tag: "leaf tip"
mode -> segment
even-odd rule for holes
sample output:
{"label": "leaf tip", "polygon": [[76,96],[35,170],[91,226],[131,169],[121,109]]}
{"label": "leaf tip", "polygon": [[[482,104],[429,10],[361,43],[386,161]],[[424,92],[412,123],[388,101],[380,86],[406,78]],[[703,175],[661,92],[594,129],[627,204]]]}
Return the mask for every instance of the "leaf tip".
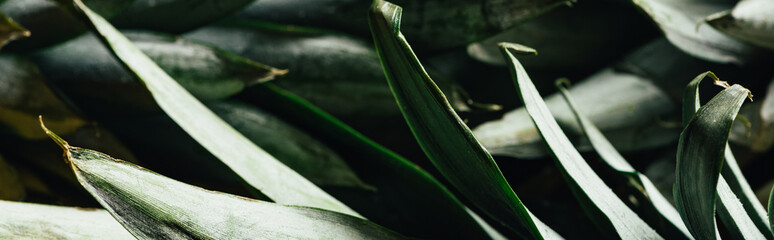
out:
{"label": "leaf tip", "polygon": [[505,42],[501,42],[497,45],[501,47],[501,48],[514,53],[523,54],[536,55],[538,54],[537,50],[534,49],[530,47],[515,43]]}
{"label": "leaf tip", "polygon": [[39,119],[40,125],[42,129],[45,133],[47,135],[56,143],[66,152],[70,150],[70,146],[68,142],[63,139],[55,133],[47,128],[44,123],[42,116],[43,115],[39,115]]}

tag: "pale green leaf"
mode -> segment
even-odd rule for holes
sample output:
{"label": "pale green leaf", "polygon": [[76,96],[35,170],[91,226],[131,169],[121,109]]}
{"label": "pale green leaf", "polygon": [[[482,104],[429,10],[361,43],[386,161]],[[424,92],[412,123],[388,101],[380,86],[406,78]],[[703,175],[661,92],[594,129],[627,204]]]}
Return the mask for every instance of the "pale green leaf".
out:
{"label": "pale green leaf", "polygon": [[27,203],[4,201],[0,200],[0,210],[3,216],[0,220],[0,239],[45,239],[58,240],[69,239],[73,240],[90,239],[96,240],[105,239],[125,240],[136,239],[128,232],[106,211],[102,209],[87,209]]}
{"label": "pale green leaf", "polygon": [[774,2],[767,0],[742,0],[731,10],[718,13],[708,17],[706,21],[715,28],[728,35],[742,40],[758,46],[774,50],[774,14]]}
{"label": "pale green leaf", "polygon": [[574,191],[573,192],[583,206],[588,215],[600,229],[609,237],[619,236],[623,239],[663,239],[654,229],[649,226],[620,199],[612,191],[594,172],[564,134],[535,87],[526,71],[515,56],[514,52],[537,54],[535,50],[521,45],[509,43],[500,43],[503,54],[509,59],[511,74],[522,101],[533,122],[543,138],[562,173],[566,180]]}
{"label": "pale green leaf", "polygon": [[276,202],[282,204],[315,207],[357,216],[358,214],[286,166],[258,147],[213,113],[197,100],[136,47],[131,42],[100,16],[90,10],[79,0],[73,1],[78,14],[84,18],[89,26],[96,30],[104,42],[132,73],[143,81],[161,108],[183,129],[248,183]]}
{"label": "pale green leaf", "polygon": [[71,166],[80,183],[90,192],[101,205],[133,235],[140,239],[275,239],[279,238],[288,239],[404,239],[401,235],[363,219],[349,215],[315,208],[295,206],[285,206],[207,190],[173,180],[138,166],[92,150],[72,146],[44,126],[41,118],[41,125],[45,131],[64,151],[65,159]]}

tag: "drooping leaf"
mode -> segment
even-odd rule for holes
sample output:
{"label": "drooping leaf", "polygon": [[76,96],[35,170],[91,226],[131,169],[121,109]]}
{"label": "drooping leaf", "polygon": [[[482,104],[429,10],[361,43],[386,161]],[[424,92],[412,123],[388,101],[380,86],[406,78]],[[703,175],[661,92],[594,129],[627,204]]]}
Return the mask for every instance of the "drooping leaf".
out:
{"label": "drooping leaf", "polygon": [[727,36],[702,21],[707,16],[733,7],[733,1],[711,1],[689,0],[631,0],[637,5],[656,22],[670,42],[682,50],[696,57],[715,62],[745,64],[757,58],[764,52],[758,48]]}
{"label": "drooping leaf", "polygon": [[774,2],[766,0],[741,0],[732,10],[719,13],[708,17],[706,21],[715,28],[728,35],[742,40],[758,46],[774,50],[774,16],[770,13],[774,12]]}
{"label": "drooping leaf", "polygon": [[0,49],[7,43],[16,39],[29,36],[30,32],[18,24],[1,12],[0,13]]}
{"label": "drooping leaf", "polygon": [[35,120],[39,114],[46,114],[50,119],[50,127],[65,134],[73,132],[87,123],[77,114],[60,98],[48,86],[35,65],[24,57],[9,55],[0,55],[0,92],[0,132],[8,133],[28,139],[41,139],[47,137],[40,132]]}
{"label": "drooping leaf", "polygon": [[620,199],[612,191],[594,172],[564,134],[532,82],[526,71],[517,59],[514,52],[537,54],[535,50],[521,45],[510,43],[500,43],[504,55],[510,62],[510,70],[519,95],[525,107],[549,149],[550,154],[554,157],[555,162],[589,217],[601,231],[609,237],[619,236],[623,239],[659,239],[663,238],[653,229],[649,226]]}
{"label": "drooping leaf", "polygon": [[[753,221],[742,204],[739,200],[723,177],[719,179],[717,190],[717,197],[721,207],[718,210],[718,215],[733,239],[772,239],[766,236],[771,234],[767,226],[763,229],[759,229]],[[763,231],[769,231],[768,233]]]}
{"label": "drooping leaf", "polygon": [[120,225],[107,211],[100,209],[86,209],[17,202],[13,202],[0,200],[0,212],[4,213],[0,221],[0,238],[7,239],[66,239],[70,240],[91,239],[119,239],[136,239]]}
{"label": "drooping leaf", "polygon": [[[0,11],[5,13],[15,21],[29,30],[31,34],[29,38],[13,42],[8,46],[8,50],[19,51],[23,51],[32,50],[52,45],[66,40],[72,38],[86,31],[84,25],[57,4],[57,0],[12,0],[8,1],[0,2]],[[109,18],[124,8],[134,0],[85,0],[85,3],[102,16]]]}
{"label": "drooping leaf", "polygon": [[69,162],[80,183],[134,236],[141,239],[253,239],[257,238],[330,239],[372,238],[379,239],[403,239],[399,234],[363,219],[345,214],[307,207],[294,207],[259,201],[228,194],[209,191],[171,179],[135,165],[92,150],[72,146],[55,134],[46,129],[41,120],[41,126],[65,152],[65,161]]}
{"label": "drooping leaf", "polygon": [[[646,42],[657,31],[647,31],[652,24],[639,16],[636,8],[607,2],[596,2],[586,1],[568,8],[558,8],[529,21],[520,24],[486,39],[466,46],[468,55],[477,60],[491,64],[506,66],[507,62],[503,58],[497,43],[502,42],[517,42],[541,50],[540,55],[522,60],[522,64],[528,69],[552,71],[560,70],[564,71],[573,70],[598,69],[618,59],[632,49]],[[604,47],[605,51],[598,51]]]}
{"label": "drooping leaf", "polygon": [[[679,133],[679,128],[666,126],[656,121],[660,116],[668,115],[677,110],[675,105],[664,92],[648,78],[625,72],[619,72],[611,68],[606,68],[581,81],[570,89],[570,93],[578,99],[578,110],[587,114],[592,122],[609,137],[615,148],[624,151],[638,150],[656,147],[675,142]],[[542,139],[525,108],[520,107],[505,114],[502,118],[484,123],[474,128],[475,135],[488,150],[494,154],[524,158],[532,158],[547,155]],[[580,140],[579,150],[589,150],[588,144],[584,144],[581,128],[559,93],[545,97],[545,101],[557,122],[566,129],[566,135]]]}
{"label": "drooping leaf", "polygon": [[[675,203],[678,211],[694,237],[698,239],[716,239],[715,200],[717,193],[717,188],[724,157],[729,131],[740,107],[749,94],[749,90],[735,84],[717,95],[709,102],[697,110],[692,106],[698,106],[699,98],[690,98],[698,94],[688,94],[698,90],[688,87],[684,96],[683,118],[691,121],[684,121],[685,126],[680,138],[677,154],[676,176],[674,190]],[[705,74],[700,75],[697,79],[703,79]]]}
{"label": "drooping leaf", "polygon": [[137,0],[129,6],[111,21],[117,28],[146,29],[174,33],[181,33],[186,32],[215,21],[232,14],[245,7],[256,0],[231,0],[227,1],[217,0],[201,0],[197,1],[181,0]]}
{"label": "drooping leaf", "polygon": [[629,204],[633,209],[660,234],[671,239],[688,239],[692,236],[682,221],[679,214],[669,201],[664,197],[650,180],[646,176],[634,169],[623,156],[619,153],[602,133],[586,116],[578,111],[578,108],[565,86],[561,84],[557,84],[562,95],[566,100],[572,111],[590,142],[593,148],[610,169],[617,171],[620,175],[615,179],[632,184],[625,192],[617,192],[617,195],[622,198],[632,197],[645,201],[638,201],[638,204]]}
{"label": "drooping leaf", "polygon": [[369,21],[376,47],[386,76],[399,107],[419,144],[432,162],[445,178],[485,213],[513,230],[537,239],[550,238],[562,238],[531,215],[505,179],[491,156],[475,138],[469,129],[453,110],[446,98],[426,72],[400,31],[400,24],[402,11],[401,7],[382,0],[374,0],[369,13]]}
{"label": "drooping leaf", "polygon": [[339,212],[356,216],[360,216],[348,207],[326,193],[291,169],[284,165],[251,142],[208,109],[168,75],[103,18],[92,11],[79,0],[72,1],[78,15],[84,18],[85,22],[98,33],[103,41],[131,72],[145,84],[160,107],[188,133],[235,172],[249,184],[278,203],[292,205],[315,207]]}
{"label": "drooping leaf", "polygon": [[[766,212],[764,208],[758,200],[741,171],[731,150],[730,146],[726,144],[723,149],[723,159],[720,163],[722,167],[721,173],[722,177],[717,188],[718,196],[728,198],[724,200],[721,199],[720,215],[725,225],[736,225],[736,227],[731,227],[731,233],[736,232],[732,229],[739,229],[739,235],[751,232],[745,224],[750,221],[757,227],[756,232],[766,235],[768,239],[774,238],[768,225],[766,217]],[[683,107],[682,114],[683,122],[687,125],[690,120],[701,107],[699,96],[699,85],[706,78],[711,78],[719,85],[724,86],[725,82],[720,81],[718,77],[712,72],[704,72],[696,77],[687,85],[683,99]],[[744,209],[741,214],[750,216],[737,217],[739,214],[732,210],[739,203]],[[728,186],[727,189],[732,191],[732,193],[725,193],[726,188],[720,188],[723,184]],[[737,113],[735,111],[732,122]]]}
{"label": "drooping leaf", "polygon": [[[404,12],[407,17],[402,20],[402,28],[409,38],[424,51],[440,50],[460,46],[486,38],[507,29],[540,15],[552,9],[575,2],[571,0],[499,0],[482,2],[477,0],[398,0],[393,3],[404,7]],[[369,34],[364,13],[369,7],[370,1],[362,0],[332,0],[316,1],[294,0],[261,0],[256,2],[237,15],[238,18],[252,19],[289,24],[335,29],[365,36]]]}
{"label": "drooping leaf", "polygon": [[[430,174],[413,163],[372,140],[324,111],[301,98],[270,83],[253,86],[240,95],[241,99],[268,110],[280,116],[325,142],[340,154],[347,163],[365,182],[377,188],[377,191],[359,192],[329,190],[333,195],[372,221],[408,236],[431,239],[435,238],[446,239],[453,238],[470,239],[483,238],[485,232],[466,211],[461,202],[444,186]],[[380,174],[368,174],[376,172]]]}
{"label": "drooping leaf", "polygon": [[[112,55],[109,48],[101,45],[98,37],[92,34],[87,34],[62,44],[34,54],[33,59],[46,77],[87,113],[100,119],[110,117],[114,118],[148,113],[159,110],[152,97],[140,80],[122,66],[121,62]],[[187,90],[201,101],[219,100],[233,95],[241,91],[246,86],[267,81],[287,72],[251,61],[213,47],[184,40],[170,35],[141,31],[124,31],[123,33],[141,50]]]}

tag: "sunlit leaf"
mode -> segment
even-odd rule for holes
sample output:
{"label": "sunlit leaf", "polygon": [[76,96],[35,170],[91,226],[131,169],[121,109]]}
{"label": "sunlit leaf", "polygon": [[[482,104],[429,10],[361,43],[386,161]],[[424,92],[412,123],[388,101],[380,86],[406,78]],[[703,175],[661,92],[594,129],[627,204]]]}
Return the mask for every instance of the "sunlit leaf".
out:
{"label": "sunlit leaf", "polygon": [[526,71],[514,55],[516,53],[537,54],[535,50],[521,45],[510,43],[500,43],[503,53],[510,62],[510,68],[513,79],[520,97],[533,122],[543,138],[557,165],[587,214],[597,227],[608,237],[619,236],[623,239],[663,239],[654,229],[649,226],[620,199],[612,191],[594,172],[564,134],[535,87]]}
{"label": "sunlit leaf", "polygon": [[728,35],[745,41],[758,46],[774,50],[774,17],[771,12],[774,12],[774,2],[767,0],[742,0],[732,10],[719,13],[708,17],[706,21],[715,28]]}
{"label": "sunlit leaf", "polygon": [[70,239],[74,240],[87,239],[117,239],[136,239],[123,228],[107,211],[100,209],[87,209],[27,203],[4,201],[0,200],[0,212],[4,213],[0,221],[0,238],[7,239]]}
{"label": "sunlit leaf", "polygon": [[562,95],[565,98],[594,149],[609,168],[619,173],[617,180],[623,182],[628,182],[633,185],[625,192],[616,193],[622,198],[632,197],[646,201],[637,203],[638,207],[630,206],[647,222],[662,235],[672,239],[680,238],[687,239],[691,236],[675,208],[671,204],[659,191],[651,181],[646,176],[634,169],[623,156],[619,153],[602,133],[586,116],[578,111],[578,108],[566,87],[561,84],[557,84]]}
{"label": "sunlit leaf", "polygon": [[209,191],[171,179],[135,165],[92,150],[72,146],[55,134],[45,129],[41,122],[41,126],[65,152],[65,160],[70,163],[79,181],[97,200],[117,220],[133,235],[141,239],[254,239],[258,238],[327,239],[344,239],[363,238],[386,239],[403,239],[399,234],[363,219],[345,214],[307,207],[294,207],[259,201],[228,194]]}
{"label": "sunlit leaf", "polygon": [[732,1],[671,0],[631,0],[636,4],[656,22],[670,42],[684,51],[694,56],[714,62],[743,64],[752,61],[763,53],[760,49],[727,36],[703,22],[705,16],[729,9],[734,6]]}
{"label": "sunlit leaf", "polygon": [[111,47],[113,52],[133,74],[143,81],[160,107],[188,133],[203,146],[227,165],[249,184],[278,203],[289,205],[307,206],[336,211],[355,216],[360,216],[348,207],[329,195],[258,147],[218,117],[197,100],[136,47],[125,37],[100,16],[90,10],[79,0],[73,0],[76,11],[100,36],[105,44]]}
{"label": "sunlit leaf", "polygon": [[[531,215],[505,179],[491,156],[475,138],[469,129],[453,110],[446,98],[426,72],[400,31],[401,7],[382,0],[374,0],[368,15],[376,47],[386,76],[399,107],[419,144],[432,162],[446,179],[485,213],[515,231],[538,239],[559,237],[553,231]],[[526,228],[526,233],[521,227]]]}

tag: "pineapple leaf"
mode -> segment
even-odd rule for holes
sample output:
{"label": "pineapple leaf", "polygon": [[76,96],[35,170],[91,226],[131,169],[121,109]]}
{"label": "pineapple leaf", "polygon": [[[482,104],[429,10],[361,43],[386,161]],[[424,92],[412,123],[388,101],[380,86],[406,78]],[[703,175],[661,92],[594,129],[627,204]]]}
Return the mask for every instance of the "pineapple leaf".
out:
{"label": "pineapple leaf", "polygon": [[774,16],[770,13],[774,12],[774,2],[767,0],[742,0],[737,3],[733,10],[720,12],[707,17],[706,21],[712,26],[722,32],[730,36],[750,43],[758,46],[774,50]]}
{"label": "pineapple leaf", "polygon": [[[484,233],[471,216],[467,214],[464,206],[444,185],[427,172],[408,160],[365,136],[346,124],[301,98],[271,83],[267,83],[250,87],[242,96],[251,103],[274,112],[287,119],[293,119],[293,123],[346,154],[343,158],[356,173],[366,173],[379,172],[379,174],[360,174],[364,181],[378,189],[370,195],[340,199],[351,206],[369,206],[355,209],[373,221],[397,231],[413,237],[474,239],[482,237]],[[378,199],[375,203],[370,199]],[[391,209],[387,213],[384,209]]]}
{"label": "pineapple leaf", "polygon": [[632,0],[635,4],[648,14],[661,29],[666,37],[673,44],[687,53],[696,57],[714,62],[743,64],[755,60],[763,52],[758,48],[727,36],[703,22],[704,17],[733,7],[732,1],[671,0]]}
{"label": "pineapple leaf", "polygon": [[87,239],[97,240],[102,239],[130,240],[136,239],[120,225],[107,211],[100,209],[86,209],[17,202],[13,202],[0,200],[0,212],[4,213],[0,221],[0,239],[70,239],[74,240]]}
{"label": "pineapple leaf", "polygon": [[535,50],[525,46],[511,43],[500,43],[501,50],[510,63],[510,71],[520,97],[533,122],[543,138],[563,175],[588,215],[603,233],[612,238],[617,234],[624,239],[663,239],[660,235],[649,226],[620,199],[611,190],[592,170],[562,131],[523,67],[514,54],[518,53],[537,54]]}
{"label": "pineapple leaf", "polygon": [[369,12],[369,19],[376,48],[389,84],[406,121],[424,152],[447,180],[484,212],[519,233],[528,234],[537,239],[560,237],[555,232],[536,219],[526,208],[505,179],[491,156],[475,138],[469,129],[454,111],[446,98],[426,72],[414,54],[400,31],[401,7],[382,0],[375,0]]}
{"label": "pineapple leaf", "polygon": [[162,109],[183,129],[248,183],[276,202],[281,204],[314,207],[335,211],[356,216],[360,215],[319,188],[296,172],[284,165],[254,144],[217,116],[189,93],[168,75],[103,18],[93,12],[79,0],[72,0],[75,11],[100,37],[103,41],[128,69],[144,83]]}
{"label": "pineapple leaf", "polygon": [[8,42],[19,38],[26,37],[30,36],[30,32],[16,23],[7,16],[0,11],[0,49]]}
{"label": "pineapple leaf", "polygon": [[671,239],[687,239],[691,237],[690,233],[682,221],[678,212],[647,177],[633,168],[628,162],[613,146],[597,127],[584,115],[579,112],[578,108],[564,84],[557,82],[557,86],[576,118],[578,122],[592,146],[597,153],[610,169],[617,171],[620,175],[619,180],[631,183],[632,185],[627,192],[618,194],[622,197],[634,196],[638,199],[646,199],[647,202],[640,204],[641,208],[639,211],[655,212],[657,214],[640,213],[641,216],[662,235],[666,236]]}
{"label": "pineapple leaf", "polygon": [[327,239],[356,239],[364,238],[387,239],[404,239],[401,235],[363,219],[345,214],[307,207],[287,206],[206,190],[168,178],[151,171],[96,151],[72,146],[54,133],[45,128],[41,118],[41,127],[64,151],[66,161],[71,164],[72,169],[81,184],[117,220],[133,235],[140,239],[250,239],[254,238]]}
{"label": "pineapple leaf", "polygon": [[[717,181],[721,182],[712,186],[717,186],[718,195],[721,201],[719,214],[721,218],[731,232],[740,235],[744,233],[761,233],[765,235],[768,240],[773,238],[766,219],[766,211],[760,203],[744,177],[738,165],[729,145],[726,143],[722,150],[722,158],[719,162],[722,176]],[[712,78],[716,85],[727,87],[727,83],[722,81],[712,72],[704,72],[696,77],[686,86],[683,98],[683,106],[682,113],[683,123],[687,126],[701,106],[699,99],[699,85],[706,78]],[[730,210],[738,205],[744,206],[740,214]],[[744,224],[750,221],[756,226],[750,227]],[[734,113],[731,119],[732,123],[736,113]],[[712,213],[714,217],[714,205]],[[722,192],[728,190],[732,192]],[[728,135],[727,130],[724,134]],[[723,133],[714,133],[719,135]],[[727,135],[724,139],[728,139]]]}

